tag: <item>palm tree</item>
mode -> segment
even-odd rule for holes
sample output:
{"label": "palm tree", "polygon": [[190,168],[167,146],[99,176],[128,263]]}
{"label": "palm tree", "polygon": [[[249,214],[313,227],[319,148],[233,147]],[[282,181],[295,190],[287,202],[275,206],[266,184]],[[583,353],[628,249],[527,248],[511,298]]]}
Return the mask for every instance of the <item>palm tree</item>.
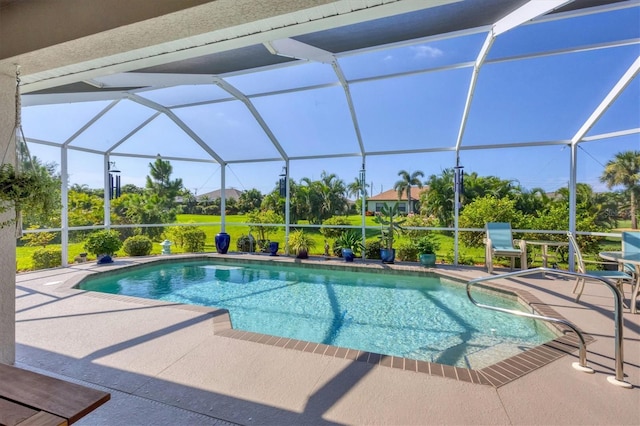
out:
{"label": "palm tree", "polygon": [[424,173],[422,171],[418,170],[410,174],[410,173],[404,170],[398,171],[398,176],[401,176],[401,180],[397,181],[394,185],[394,189],[398,192],[398,199],[400,200],[403,192],[406,192],[407,197],[408,201],[408,212],[415,212],[411,201],[411,189],[414,185],[421,189],[423,188],[422,182],[418,177],[424,177]]}
{"label": "palm tree", "polygon": [[[435,216],[438,220],[441,226],[449,227],[453,225],[454,221],[454,202],[455,198],[454,187],[454,168],[447,168],[442,171],[441,175],[432,174],[425,183],[429,189],[421,194],[421,213],[426,216]],[[465,181],[465,192],[467,191]]]}
{"label": "palm tree", "polygon": [[637,217],[636,212],[637,202],[636,197],[640,191],[640,151],[627,151],[616,154],[614,159],[609,161],[606,165],[602,175],[600,178],[601,182],[606,183],[609,189],[617,185],[623,185],[629,193],[630,199],[630,207],[631,225],[632,229],[637,229]]}
{"label": "palm tree", "polygon": [[[357,177],[356,177],[353,182],[348,185],[347,184],[347,189],[346,189],[348,196],[352,196],[356,198],[358,198],[361,196],[361,192],[363,188],[363,186],[359,178]],[[367,190],[366,188],[370,185],[366,183],[364,185],[364,193],[365,199],[367,196]]]}

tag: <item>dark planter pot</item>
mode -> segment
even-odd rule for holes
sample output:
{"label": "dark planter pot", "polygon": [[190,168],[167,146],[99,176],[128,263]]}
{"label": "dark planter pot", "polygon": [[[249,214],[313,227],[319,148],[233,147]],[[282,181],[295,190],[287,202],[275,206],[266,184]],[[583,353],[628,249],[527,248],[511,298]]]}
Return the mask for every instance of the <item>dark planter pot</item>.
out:
{"label": "dark planter pot", "polygon": [[113,260],[111,256],[109,255],[99,255],[97,258],[97,264],[104,264],[113,263]]}
{"label": "dark planter pot", "polygon": [[422,266],[429,267],[434,267],[436,262],[436,255],[434,254],[420,254],[420,263]]}
{"label": "dark planter pot", "polygon": [[353,262],[355,257],[354,253],[353,253],[352,249],[344,248],[342,250],[342,256],[345,260],[347,262]]}
{"label": "dark planter pot", "polygon": [[230,235],[225,232],[219,232],[215,237],[215,242],[217,253],[222,254],[226,254],[229,248],[230,244]]}
{"label": "dark planter pot", "polygon": [[269,248],[270,256],[277,256],[277,252],[279,248],[279,243],[277,242],[270,242],[269,244]]}
{"label": "dark planter pot", "polygon": [[300,250],[297,255],[296,258],[301,259],[308,259],[308,254],[307,250]]}
{"label": "dark planter pot", "polygon": [[393,264],[395,260],[395,249],[390,249],[382,248],[381,247],[380,252],[382,263]]}

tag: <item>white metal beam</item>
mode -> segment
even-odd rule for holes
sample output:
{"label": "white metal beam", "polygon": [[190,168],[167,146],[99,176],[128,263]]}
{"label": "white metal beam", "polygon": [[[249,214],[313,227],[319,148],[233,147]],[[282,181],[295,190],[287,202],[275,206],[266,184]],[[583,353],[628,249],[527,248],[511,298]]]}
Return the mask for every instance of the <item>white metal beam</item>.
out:
{"label": "white metal beam", "polygon": [[573,137],[571,141],[572,144],[578,144],[582,139],[595,124],[610,106],[638,74],[640,70],[640,55],[636,59],[592,113],[582,126]]}
{"label": "white metal beam", "polygon": [[500,35],[537,17],[548,13],[568,3],[570,3],[574,0],[532,0],[502,18],[493,25],[492,31],[495,37]]}
{"label": "white metal beam", "polygon": [[212,149],[185,123],[170,110],[161,105],[140,96],[133,94],[128,94],[127,98],[133,101],[163,113],[177,125],[190,137],[206,152],[220,164],[225,164],[224,160]]}
{"label": "white metal beam", "polygon": [[162,113],[158,111],[152,115],[144,121],[134,129],[106,150],[106,153],[111,154],[113,150],[114,150],[123,143],[130,138],[139,131],[156,118]]}
{"label": "white metal beam", "polygon": [[102,117],[110,110],[114,107],[119,103],[120,99],[119,99],[112,102],[86,123],[63,143],[62,146],[67,146],[74,140],[78,137],[92,125]]}
{"label": "white metal beam", "polygon": [[285,161],[288,157],[286,152],[261,115],[250,100],[249,100],[245,94],[221,78],[215,77],[213,78],[214,83],[240,101],[244,104],[253,116],[282,157]]}

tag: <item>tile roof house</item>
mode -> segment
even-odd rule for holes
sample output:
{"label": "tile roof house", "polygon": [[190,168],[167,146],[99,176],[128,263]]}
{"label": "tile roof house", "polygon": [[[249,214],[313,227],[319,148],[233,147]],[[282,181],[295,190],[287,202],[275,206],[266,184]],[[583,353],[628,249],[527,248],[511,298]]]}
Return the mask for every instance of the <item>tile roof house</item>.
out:
{"label": "tile roof house", "polygon": [[[201,194],[196,197],[198,201],[207,200],[212,201],[218,198],[221,198],[222,190],[218,189],[207,193]],[[226,199],[233,199],[238,200],[243,191],[233,188],[226,188],[225,193]]]}
{"label": "tile roof house", "polygon": [[420,199],[420,194],[424,192],[428,188],[411,187],[411,209],[408,208],[408,201],[406,192],[403,192],[399,200],[398,197],[398,192],[394,189],[390,189],[367,199],[367,211],[375,212],[379,212],[384,204],[388,204],[389,205],[397,202],[400,212],[407,213],[416,209]]}

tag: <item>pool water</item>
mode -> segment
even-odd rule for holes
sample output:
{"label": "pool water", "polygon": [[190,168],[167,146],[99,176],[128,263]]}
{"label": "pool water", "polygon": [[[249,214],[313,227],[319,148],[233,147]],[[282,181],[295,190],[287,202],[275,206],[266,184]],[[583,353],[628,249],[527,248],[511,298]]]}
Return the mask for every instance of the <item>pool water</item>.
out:
{"label": "pool water", "polygon": [[[436,277],[424,277],[302,268],[283,265],[216,264],[208,261],[165,263],[89,279],[79,285],[80,289],[228,309],[233,327],[237,329],[372,352],[469,368],[479,369],[550,340],[556,337],[545,325],[534,320],[478,308],[468,300],[464,285]],[[524,309],[517,301],[482,292],[473,296],[483,303],[514,309]]]}

